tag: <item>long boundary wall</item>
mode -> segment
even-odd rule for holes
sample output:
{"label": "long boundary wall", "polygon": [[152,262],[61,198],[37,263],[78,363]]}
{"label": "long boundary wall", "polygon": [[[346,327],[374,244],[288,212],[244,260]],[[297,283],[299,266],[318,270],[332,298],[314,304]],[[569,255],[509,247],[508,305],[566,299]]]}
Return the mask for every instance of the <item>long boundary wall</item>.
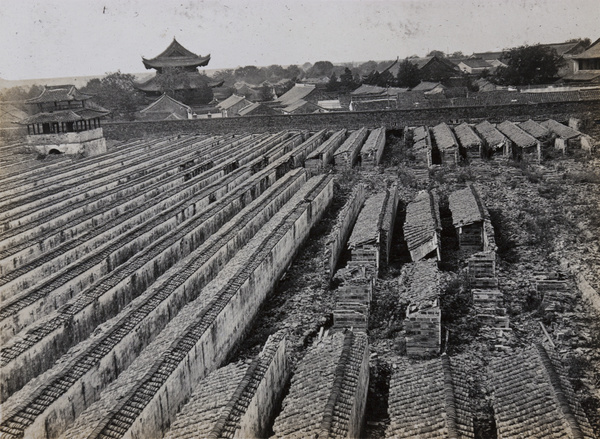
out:
{"label": "long boundary wall", "polygon": [[105,135],[108,139],[129,139],[149,134],[174,134],[203,132],[212,133],[279,131],[285,129],[357,129],[364,126],[374,128],[383,126],[387,129],[403,127],[409,125],[426,125],[433,126],[441,122],[456,121],[474,121],[487,119],[493,122],[509,119],[517,120],[522,117],[526,121],[533,114],[539,117],[561,120],[567,120],[571,117],[583,117],[593,112],[597,118],[600,113],[600,100],[561,102],[530,104],[500,105],[424,109],[348,112],[338,112],[311,114],[265,116],[248,116],[236,118],[198,119],[194,120],[142,122],[112,122],[103,124]]}

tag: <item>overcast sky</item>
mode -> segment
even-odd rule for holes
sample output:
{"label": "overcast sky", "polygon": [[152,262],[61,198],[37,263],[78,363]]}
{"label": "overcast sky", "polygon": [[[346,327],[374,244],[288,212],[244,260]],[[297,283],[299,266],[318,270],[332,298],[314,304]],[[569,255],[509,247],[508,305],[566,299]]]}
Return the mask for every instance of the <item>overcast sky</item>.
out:
{"label": "overcast sky", "polygon": [[0,0],[0,79],[20,79],[96,75],[118,70],[129,73],[145,71],[140,56],[154,57],[165,49],[174,37],[191,51],[202,55],[211,54],[210,68],[229,68],[241,65],[299,64],[324,60],[335,62],[396,59],[415,54],[421,56],[434,49],[450,52],[461,51],[466,54],[527,44],[561,42],[571,38],[586,37],[594,40],[600,37],[600,0],[390,0],[382,1],[360,0],[251,0],[199,1],[185,0]]}

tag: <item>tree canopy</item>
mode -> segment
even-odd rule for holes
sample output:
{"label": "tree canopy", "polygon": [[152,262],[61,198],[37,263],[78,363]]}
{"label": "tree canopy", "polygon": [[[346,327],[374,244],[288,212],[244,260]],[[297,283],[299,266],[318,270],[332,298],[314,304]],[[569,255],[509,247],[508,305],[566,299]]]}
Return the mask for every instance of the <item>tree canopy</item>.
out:
{"label": "tree canopy", "polygon": [[420,76],[420,72],[418,66],[414,63],[412,63],[409,59],[405,59],[399,64],[399,68],[397,76],[397,82],[398,86],[403,87],[407,87],[412,88],[419,84],[421,79]]}
{"label": "tree canopy", "polygon": [[506,85],[528,85],[549,83],[556,79],[558,71],[564,62],[554,49],[537,44],[539,45],[517,47],[502,53],[501,61],[507,65],[499,67],[496,72],[496,78],[499,83]]}
{"label": "tree canopy", "polygon": [[133,85],[134,79],[134,75],[118,72],[108,73],[103,79],[92,79],[82,88],[82,92],[90,94],[94,96],[93,101],[106,108],[111,111],[111,117],[116,118],[120,118],[133,119],[134,114],[140,106],[144,104],[144,97]]}

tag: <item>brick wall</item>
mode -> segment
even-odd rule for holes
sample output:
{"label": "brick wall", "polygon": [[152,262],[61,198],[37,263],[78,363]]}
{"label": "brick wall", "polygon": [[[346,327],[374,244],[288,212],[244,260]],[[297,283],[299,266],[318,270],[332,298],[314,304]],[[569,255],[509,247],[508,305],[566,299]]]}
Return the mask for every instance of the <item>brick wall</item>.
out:
{"label": "brick wall", "polygon": [[388,129],[412,125],[433,125],[443,122],[477,121],[487,119],[493,122],[500,122],[506,119],[517,120],[526,120],[533,116],[537,118],[552,118],[562,121],[573,117],[582,118],[591,113],[600,114],[600,101],[561,102],[537,104],[526,104],[408,110],[345,112],[337,112],[317,114],[254,116],[227,118],[166,121],[106,122],[103,125],[106,138],[123,140],[143,136],[147,134],[173,134],[203,132],[214,133],[243,132],[274,132],[286,129],[354,129],[364,126],[373,128],[384,126]]}

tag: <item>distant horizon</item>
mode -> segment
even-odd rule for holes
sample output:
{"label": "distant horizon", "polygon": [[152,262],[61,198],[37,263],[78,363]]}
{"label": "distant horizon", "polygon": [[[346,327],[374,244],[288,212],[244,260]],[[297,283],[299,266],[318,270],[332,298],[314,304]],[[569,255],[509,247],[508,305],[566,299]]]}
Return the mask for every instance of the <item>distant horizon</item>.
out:
{"label": "distant horizon", "polygon": [[496,51],[523,45],[560,43],[574,38],[598,39],[600,12],[596,0],[505,0],[499,3],[491,3],[481,0],[323,0],[290,1],[258,0],[251,1],[233,0],[218,1],[167,0],[3,0],[0,33],[3,43],[0,47],[0,78],[7,81],[21,81],[69,77],[101,76],[114,71],[143,73],[142,55],[150,59],[162,52],[175,37],[186,48],[200,55],[212,54],[208,70],[234,69],[241,66],[298,65],[325,60],[337,64],[403,59],[413,55],[424,56],[432,50],[440,50],[449,54],[460,51],[467,55],[477,52]]}

